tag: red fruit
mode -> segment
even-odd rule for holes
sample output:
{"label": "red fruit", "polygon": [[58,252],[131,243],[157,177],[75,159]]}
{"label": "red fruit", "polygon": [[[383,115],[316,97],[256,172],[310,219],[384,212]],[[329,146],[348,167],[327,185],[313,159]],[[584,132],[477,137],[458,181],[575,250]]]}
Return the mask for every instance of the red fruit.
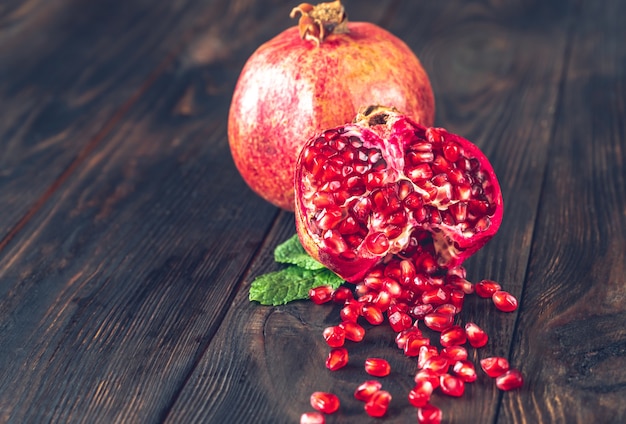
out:
{"label": "red fruit", "polygon": [[358,342],[362,341],[365,335],[365,329],[360,325],[355,322],[349,321],[343,321],[339,326],[343,328],[345,333],[345,338],[349,340],[354,342]]}
{"label": "red fruit", "polygon": [[456,376],[448,374],[440,375],[440,389],[444,394],[455,397],[459,397],[463,395],[465,389],[465,385],[464,381],[460,378]]}
{"label": "red fruit", "polygon": [[372,396],[382,388],[382,384],[378,381],[374,380],[368,380],[363,383],[356,388],[354,395],[355,399],[362,401],[366,401],[370,400]]}
{"label": "red fruit", "polygon": [[431,369],[422,369],[416,373],[414,380],[417,384],[421,381],[428,381],[432,385],[433,389],[439,387],[439,374]]}
{"label": "red fruit", "polygon": [[450,364],[449,360],[443,356],[434,356],[427,359],[421,368],[424,370],[430,370],[439,375],[443,375],[448,371]]}
{"label": "red fruit", "polygon": [[389,392],[383,390],[379,390],[373,394],[371,398],[367,401],[364,407],[365,410],[368,415],[379,418],[385,415],[388,409],[389,404],[392,398]]}
{"label": "red fruit", "polygon": [[331,286],[320,286],[315,288],[310,289],[308,294],[310,299],[316,304],[320,305],[321,304],[329,302],[332,299],[333,289]]}
{"label": "red fruit", "polygon": [[340,326],[332,326],[324,329],[323,336],[327,343],[331,347],[338,347],[343,346],[345,339],[345,330]]}
{"label": "red fruit", "polygon": [[486,298],[491,298],[496,291],[501,290],[501,286],[497,282],[490,280],[483,280],[475,284],[475,292],[479,297]]}
{"label": "red fruit", "polygon": [[332,294],[332,298],[334,302],[342,304],[346,302],[345,301],[350,299],[354,299],[352,292],[349,288],[344,286],[341,286],[335,290]]}
{"label": "red fruit", "polygon": [[307,412],[302,414],[300,420],[300,424],[325,424],[326,420],[325,421],[325,417],[322,413],[318,412]]}
{"label": "red fruit", "polygon": [[339,398],[334,394],[326,392],[314,392],[310,398],[310,403],[313,408],[317,410],[326,414],[331,414],[337,411],[340,405]]}
{"label": "red fruit", "polygon": [[411,317],[407,314],[400,311],[396,311],[389,315],[388,316],[388,320],[390,325],[395,332],[400,332],[411,327],[413,325],[413,321]]}
{"label": "red fruit", "polygon": [[480,363],[481,367],[486,374],[490,377],[495,378],[503,374],[511,368],[507,359],[502,357],[489,357],[481,360]]}
{"label": "red fruit", "polygon": [[379,308],[373,305],[364,305],[362,309],[362,315],[370,324],[374,325],[378,325],[382,324],[384,320],[384,316]]}
{"label": "red fruit", "polygon": [[487,344],[488,340],[488,336],[486,332],[475,323],[470,322],[465,325],[465,332],[467,336],[467,339],[472,347],[477,348],[483,347]]}
{"label": "red fruit", "polygon": [[439,355],[437,347],[429,345],[425,345],[420,347],[418,357],[417,365],[419,369],[422,369],[427,360],[431,358]]}
{"label": "red fruit", "polygon": [[504,312],[511,312],[517,309],[518,303],[517,299],[511,294],[505,291],[500,290],[493,293],[492,299],[494,304],[495,304],[496,308]]}
{"label": "red fruit", "polygon": [[454,325],[444,330],[443,330],[440,336],[440,342],[442,346],[446,347],[464,344],[467,340],[467,337],[465,332],[460,326]]}
{"label": "red fruit", "polygon": [[365,370],[368,374],[379,377],[383,377],[389,375],[391,368],[389,363],[385,360],[381,358],[369,358],[365,360]]}
{"label": "red fruit", "polygon": [[523,377],[520,371],[514,369],[510,369],[501,375],[496,378],[496,386],[501,390],[506,391],[513,390],[519,388],[523,385]]}
{"label": "red fruit", "polygon": [[427,314],[424,318],[424,324],[429,328],[435,331],[439,331],[440,332],[452,326],[454,321],[454,315],[447,313],[432,312],[434,313]]}
{"label": "red fruit", "polygon": [[[496,233],[502,218],[502,197],[498,182],[490,164],[482,152],[469,141],[440,129],[423,127],[401,114],[388,108],[370,107],[358,115],[354,123],[331,129],[310,139],[302,150],[296,170],[296,227],[302,244],[309,254],[349,282],[359,282],[379,263],[396,255],[397,259],[411,253],[416,269],[431,276],[439,267],[456,268],[468,257],[481,248]],[[430,169],[433,176],[415,172],[424,168]],[[320,204],[314,200],[319,196],[326,196],[326,201]],[[446,153],[453,146],[459,157]],[[451,175],[462,173],[462,182]],[[347,225],[347,221],[356,221],[356,227]],[[331,212],[337,219],[326,219]],[[414,280],[411,284],[424,284]],[[437,278],[431,277],[433,285]]]}
{"label": "red fruit", "polygon": [[326,362],[326,366],[329,370],[334,371],[342,368],[347,365],[349,357],[348,352],[346,348],[338,347],[340,348],[335,348],[330,351],[327,358]]}
{"label": "red fruit", "polygon": [[431,395],[433,391],[433,387],[429,380],[419,380],[414,387],[408,394],[408,399],[411,404],[416,407],[424,407],[429,402]]}
{"label": "red fruit", "polygon": [[451,346],[442,348],[441,355],[447,357],[451,362],[455,362],[461,360],[466,360],[468,356],[467,350],[462,346]]}
{"label": "red fruit", "polygon": [[298,154],[306,138],[325,129],[351,121],[359,107],[371,104],[384,104],[396,107],[424,125],[432,125],[434,120],[434,98],[428,77],[416,56],[404,42],[374,24],[362,22],[348,22],[341,3],[336,1],[313,6],[303,3],[292,11],[292,18],[301,13],[299,25],[286,30],[259,47],[248,60],[242,71],[233,94],[228,121],[228,135],[233,159],[244,180],[257,193],[274,204],[288,210],[294,210],[293,189],[293,175]]}
{"label": "red fruit", "polygon": [[454,374],[461,378],[465,382],[469,383],[474,382],[477,378],[475,367],[473,363],[467,360],[458,360],[453,366],[453,370]]}
{"label": "red fruit", "polygon": [[434,405],[428,404],[418,409],[417,418],[418,423],[423,424],[440,424],[442,419],[442,411]]}

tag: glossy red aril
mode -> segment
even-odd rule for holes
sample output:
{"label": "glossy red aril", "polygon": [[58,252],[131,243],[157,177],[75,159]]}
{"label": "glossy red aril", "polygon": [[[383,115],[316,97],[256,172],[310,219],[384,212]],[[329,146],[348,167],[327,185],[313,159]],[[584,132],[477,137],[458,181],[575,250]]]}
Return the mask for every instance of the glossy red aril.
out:
{"label": "glossy red aril", "polygon": [[384,316],[381,310],[377,307],[373,305],[364,305],[362,309],[362,315],[370,324],[375,325],[381,325],[384,321]]}
{"label": "glossy red aril", "polygon": [[429,345],[424,346],[420,347],[418,356],[417,365],[418,369],[422,369],[427,360],[431,358],[439,355],[437,347]]}
{"label": "glossy red aril", "polygon": [[327,357],[326,362],[326,366],[330,371],[335,371],[344,367],[347,365],[349,358],[348,349],[341,347],[331,349]]}
{"label": "glossy red aril", "polygon": [[445,374],[440,376],[440,384],[439,388],[444,394],[455,397],[459,397],[463,395],[465,389],[465,385],[464,381],[460,378],[454,375],[449,374]]}
{"label": "glossy red aril", "polygon": [[442,410],[432,404],[428,404],[418,409],[417,416],[417,420],[419,424],[440,424],[442,420]]}
{"label": "glossy red aril", "polygon": [[454,373],[465,382],[468,383],[474,382],[477,378],[476,370],[474,364],[467,360],[459,360],[454,363],[452,369]]}
{"label": "glossy red aril", "polygon": [[491,298],[496,291],[501,290],[500,284],[492,280],[482,280],[475,284],[475,292],[479,297],[486,298]]}
{"label": "glossy red aril", "polygon": [[439,373],[436,372],[430,369],[422,369],[416,373],[414,380],[417,384],[421,381],[428,381],[432,385],[433,389],[439,388]]}
{"label": "glossy red aril", "polygon": [[410,404],[416,407],[424,407],[430,401],[431,395],[433,391],[433,387],[429,380],[418,380],[413,388],[408,395],[408,399]]}
{"label": "glossy red aril", "polygon": [[325,417],[322,413],[318,412],[306,412],[301,415],[300,422],[300,424],[325,424],[326,422]]}
{"label": "glossy red aril", "polygon": [[454,325],[442,331],[440,335],[440,342],[442,346],[446,347],[465,344],[467,340],[467,338],[465,330],[459,326]]}
{"label": "glossy red aril", "polygon": [[454,321],[454,315],[448,313],[432,312],[434,313],[427,314],[424,318],[424,324],[429,328],[435,331],[441,332],[446,329],[452,326]]}
{"label": "glossy red aril", "polygon": [[519,388],[523,385],[523,377],[520,371],[514,369],[510,369],[503,374],[497,377],[496,378],[496,386],[501,390],[506,391],[513,390]]}
{"label": "glossy red aril", "polygon": [[466,348],[462,346],[450,346],[442,349],[441,354],[442,355],[448,358],[451,362],[455,362],[461,360],[466,360],[468,357],[468,353]]}
{"label": "glossy red aril", "polygon": [[331,347],[339,347],[343,346],[346,338],[346,333],[343,327],[339,326],[332,326],[324,329],[323,336],[327,344]]}
{"label": "glossy red aril", "polygon": [[500,290],[493,293],[492,298],[494,304],[495,304],[496,308],[504,312],[512,312],[516,310],[518,306],[518,302],[516,298],[511,294],[502,290]]}
{"label": "glossy red aril", "polygon": [[502,357],[488,357],[480,360],[481,367],[486,374],[490,377],[495,378],[503,374],[509,370],[510,366],[509,362],[506,358]]}
{"label": "glossy red aril", "polygon": [[381,389],[383,385],[379,381],[375,380],[368,380],[359,385],[355,391],[354,395],[355,399],[362,401],[369,401],[373,395]]}
{"label": "glossy red aril", "polygon": [[[228,119],[228,137],[234,162],[246,183],[257,193],[274,204],[288,210],[294,210],[293,191],[293,175],[298,154],[307,138],[321,130],[350,122],[359,107],[379,103],[396,107],[424,125],[433,125],[435,111],[434,98],[428,77],[417,57],[403,41],[376,25],[365,22],[348,22],[341,1],[332,1],[314,6],[304,3],[293,9],[291,17],[300,17],[298,26],[289,28],[261,46],[251,55],[241,72],[234,91]],[[333,211],[329,210],[328,218],[332,219]]]}
{"label": "glossy red aril", "polygon": [[[355,123],[327,130],[311,138],[302,149],[296,169],[296,226],[301,243],[310,255],[349,282],[359,282],[385,258],[412,260],[414,268],[421,270],[436,284],[435,271],[459,267],[464,260],[482,247],[496,233],[502,218],[502,196],[493,168],[483,153],[469,141],[438,128],[425,128],[398,112],[385,107],[369,107],[357,116]],[[440,304],[449,302],[449,294],[439,287],[430,287],[435,290],[425,295],[428,302]],[[409,284],[422,284],[416,277]],[[406,275],[412,274],[407,266]]]}
{"label": "glossy red aril", "polygon": [[340,403],[339,398],[335,394],[331,393],[318,391],[313,393],[310,398],[310,403],[313,408],[317,410],[326,414],[331,414],[335,412],[339,409]]}
{"label": "glossy red aril", "polygon": [[318,286],[320,287],[313,288],[309,290],[309,298],[316,304],[320,305],[328,302],[332,300],[333,290],[332,286]]}
{"label": "glossy red aril", "polygon": [[383,390],[379,390],[373,394],[371,398],[367,401],[364,407],[366,413],[371,416],[377,418],[381,417],[385,415],[387,411],[392,398],[389,392]]}
{"label": "glossy red aril", "polygon": [[349,288],[344,286],[341,286],[332,292],[332,299],[334,302],[342,304],[346,302],[347,300],[354,299],[353,293],[352,292]]}
{"label": "glossy red aril", "polygon": [[355,322],[349,321],[343,321],[340,325],[344,330],[345,335],[345,339],[355,342],[359,342],[362,341],[365,335],[365,330],[362,326]]}
{"label": "glossy red aril", "polygon": [[472,322],[468,322],[465,326],[465,332],[467,336],[467,339],[472,347],[477,348],[483,347],[487,344],[488,340],[488,336],[486,332],[476,324]]}
{"label": "glossy red aril", "polygon": [[380,358],[367,358],[365,361],[365,370],[368,374],[379,377],[383,377],[389,375],[391,371],[390,363],[384,359]]}

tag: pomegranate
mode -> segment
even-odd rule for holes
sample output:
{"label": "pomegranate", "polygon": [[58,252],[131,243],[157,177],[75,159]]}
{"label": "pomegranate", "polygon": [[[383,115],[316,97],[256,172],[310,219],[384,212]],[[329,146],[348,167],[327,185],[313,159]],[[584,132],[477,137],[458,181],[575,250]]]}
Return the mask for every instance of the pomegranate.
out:
{"label": "pomegranate", "polygon": [[306,139],[325,128],[330,128],[348,122],[359,109],[373,103],[380,103],[395,107],[422,124],[428,126],[434,123],[434,97],[428,77],[417,57],[404,42],[385,30],[373,24],[364,22],[348,22],[342,3],[338,0],[314,6],[304,3],[292,10],[291,17],[300,16],[299,24],[284,31],[258,48],[251,56],[243,68],[234,91],[228,119],[228,137],[234,162],[246,183],[258,194],[270,202],[287,210],[294,210],[293,191],[293,177],[297,156]]}
{"label": "pomegranate", "polygon": [[[424,127],[391,107],[371,106],[359,113],[353,123],[329,129],[311,138],[301,150],[295,176],[296,228],[302,244],[309,254],[348,282],[359,282],[379,264],[385,263],[386,269],[372,276],[379,279],[382,272],[393,272],[404,286],[420,287],[424,302],[437,305],[449,302],[449,291],[431,281],[429,291],[424,291],[425,280],[415,270],[431,275],[443,271],[460,267],[464,260],[482,247],[499,229],[503,212],[503,201],[498,181],[491,165],[483,153],[470,141],[439,128]],[[365,282],[365,290],[379,290],[371,278]],[[440,332],[452,323],[451,318],[443,324],[437,322]],[[434,312],[430,315],[450,316],[447,312]],[[389,271],[393,260],[399,264]]]}

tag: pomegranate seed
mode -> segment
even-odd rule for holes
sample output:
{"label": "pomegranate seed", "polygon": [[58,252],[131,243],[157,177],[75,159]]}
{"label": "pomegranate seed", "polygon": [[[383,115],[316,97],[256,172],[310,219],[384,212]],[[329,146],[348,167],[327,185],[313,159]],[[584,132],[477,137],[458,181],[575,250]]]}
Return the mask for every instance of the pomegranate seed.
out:
{"label": "pomegranate seed", "polygon": [[397,311],[389,315],[388,316],[388,320],[391,327],[396,333],[409,328],[413,325],[413,321],[411,317],[407,314],[403,312]]}
{"label": "pomegranate seed", "polygon": [[497,282],[490,280],[483,280],[475,284],[475,292],[479,297],[486,298],[491,298],[495,292],[501,290],[501,286]]}
{"label": "pomegranate seed", "polygon": [[422,369],[427,360],[431,358],[440,355],[436,346],[425,345],[420,347],[418,357],[417,365],[419,369]]}
{"label": "pomegranate seed", "polygon": [[473,363],[467,360],[458,360],[453,367],[453,372],[460,378],[465,382],[468,383],[474,382],[477,378],[475,367]]}
{"label": "pomegranate seed", "polygon": [[422,293],[421,297],[422,303],[427,304],[437,305],[441,305],[449,302],[450,298],[449,293],[441,288],[435,288]]}
{"label": "pomegranate seed", "polygon": [[486,374],[491,378],[495,378],[503,374],[510,369],[509,361],[505,358],[501,357],[489,357],[481,360],[480,363],[481,367]]}
{"label": "pomegranate seed", "polygon": [[455,305],[450,303],[446,303],[446,304],[439,305],[434,311],[436,313],[454,315],[458,314],[461,310],[456,306]]}
{"label": "pomegranate seed", "polygon": [[439,375],[432,370],[428,369],[422,369],[416,373],[414,380],[417,383],[423,380],[428,381],[432,386],[434,390],[439,386]]}
{"label": "pomegranate seed", "polygon": [[374,380],[368,380],[358,386],[354,393],[354,397],[358,400],[367,402],[366,401],[370,400],[373,395],[382,388],[382,384],[378,381]]}
{"label": "pomegranate seed", "polygon": [[329,370],[334,371],[342,368],[347,365],[349,357],[347,348],[339,347],[331,349],[327,357],[326,366]]}
{"label": "pomegranate seed", "polygon": [[414,387],[408,394],[408,399],[411,404],[416,407],[423,407],[429,402],[431,395],[433,391],[433,387],[429,380],[419,380]]}
{"label": "pomegranate seed", "polygon": [[496,386],[501,390],[506,391],[513,390],[519,388],[523,385],[523,377],[520,371],[514,369],[510,369],[501,375],[496,378]]}
{"label": "pomegranate seed", "polygon": [[450,364],[448,359],[442,356],[436,356],[430,358],[426,360],[422,368],[422,369],[426,370],[430,370],[434,372],[439,375],[443,375],[443,374],[447,373]]}
{"label": "pomegranate seed", "polygon": [[375,306],[371,305],[364,305],[362,309],[362,315],[370,324],[375,325],[380,325],[384,321],[384,317],[382,311]]}
{"label": "pomegranate seed", "polygon": [[451,304],[455,306],[456,308],[457,313],[461,311],[463,307],[465,298],[465,293],[461,290],[457,289],[453,289],[450,293],[450,300]]}
{"label": "pomegranate seed", "polygon": [[434,309],[433,305],[427,304],[421,304],[415,306],[409,310],[409,314],[415,318],[419,320],[423,320],[424,319],[426,315],[430,314]]}
{"label": "pomegranate seed", "polygon": [[322,413],[318,412],[307,412],[302,414],[300,420],[300,424],[325,424],[326,420],[325,421],[325,417]]}
{"label": "pomegranate seed", "polygon": [[428,404],[418,409],[417,415],[417,419],[418,423],[423,424],[440,424],[442,419],[442,411],[438,407]]}
{"label": "pomegranate seed", "polygon": [[391,371],[390,364],[385,360],[381,358],[369,358],[365,360],[365,370],[368,374],[379,377],[383,377],[389,375]]}
{"label": "pomegranate seed", "polygon": [[361,310],[361,306],[356,300],[352,302],[346,302],[345,306],[341,309],[340,314],[342,321],[348,321],[357,322]]}
{"label": "pomegranate seed", "polygon": [[468,356],[467,350],[462,346],[450,346],[442,349],[441,354],[446,357],[452,362],[455,362],[461,360],[466,360]]}
{"label": "pomegranate seed", "polygon": [[344,302],[350,299],[354,299],[352,292],[348,287],[342,286],[341,286],[334,291],[332,295],[332,300],[337,303],[346,303]]}
{"label": "pomegranate seed", "polygon": [[440,388],[443,393],[447,395],[455,397],[459,397],[463,395],[465,388],[464,381],[460,378],[456,376],[448,374],[440,375]]}
{"label": "pomegranate seed", "polygon": [[345,321],[338,325],[343,328],[345,333],[345,337],[346,339],[354,342],[358,342],[362,341],[365,335],[365,330],[362,326],[355,322],[349,321]]}
{"label": "pomegranate seed", "polygon": [[456,289],[461,290],[464,294],[468,295],[474,293],[475,289],[474,285],[469,281],[463,277],[459,275],[449,273],[446,279],[449,284],[453,285]]}
{"label": "pomegranate seed", "polygon": [[330,286],[318,286],[320,287],[313,288],[309,290],[309,297],[314,303],[320,305],[329,302],[332,298],[333,288]]}
{"label": "pomegranate seed", "polygon": [[511,294],[507,292],[502,290],[497,290],[499,291],[494,292],[492,298],[494,304],[495,304],[496,308],[504,312],[511,312],[517,309],[518,305],[517,299]]}
{"label": "pomegranate seed", "polygon": [[313,408],[323,413],[327,414],[331,414],[337,411],[340,405],[339,398],[334,394],[326,392],[314,392],[310,398],[310,403]]}
{"label": "pomegranate seed", "polygon": [[392,398],[389,392],[384,390],[380,390],[375,392],[371,398],[366,403],[364,407],[367,414],[372,417],[381,417],[385,415],[388,409],[389,404]]}
{"label": "pomegranate seed", "polygon": [[454,325],[442,331],[440,335],[440,342],[442,346],[447,347],[456,345],[460,345],[464,344],[467,340],[466,332],[459,326]]}
{"label": "pomegranate seed", "polygon": [[324,329],[323,336],[327,344],[331,347],[340,347],[344,345],[345,339],[345,330],[340,326],[332,326]]}
{"label": "pomegranate seed", "polygon": [[465,325],[465,331],[468,340],[471,346],[475,348],[479,348],[485,346],[488,341],[488,336],[485,331],[480,328],[477,324],[470,322]]}
{"label": "pomegranate seed", "polygon": [[414,326],[402,331],[397,334],[395,339],[398,349],[404,349],[405,346],[408,339],[412,337],[422,337],[422,332],[416,327]]}
{"label": "pomegranate seed", "polygon": [[409,336],[407,339],[403,349],[404,351],[404,355],[409,357],[418,356],[421,348],[430,344],[430,339],[420,336]]}
{"label": "pomegranate seed", "polygon": [[448,328],[453,325],[454,319],[454,315],[443,313],[432,312],[434,313],[427,314],[424,318],[424,324],[429,328],[435,331],[440,332]]}

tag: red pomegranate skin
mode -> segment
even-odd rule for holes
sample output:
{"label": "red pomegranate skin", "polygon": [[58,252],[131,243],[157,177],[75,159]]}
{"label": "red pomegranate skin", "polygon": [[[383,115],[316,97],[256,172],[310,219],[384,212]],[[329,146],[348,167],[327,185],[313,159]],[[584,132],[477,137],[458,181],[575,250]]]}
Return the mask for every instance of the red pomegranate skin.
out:
{"label": "red pomegranate skin", "polygon": [[330,34],[317,46],[313,41],[301,39],[297,27],[289,28],[258,48],[245,64],[234,91],[228,119],[228,136],[234,163],[245,181],[257,194],[277,206],[290,211],[294,210],[293,175],[298,154],[306,139],[326,128],[330,128],[350,121],[359,109],[371,104],[382,104],[394,107],[425,126],[433,125],[435,109],[434,97],[429,79],[419,60],[405,43],[387,31],[373,24],[364,22],[348,22],[349,33]]}

